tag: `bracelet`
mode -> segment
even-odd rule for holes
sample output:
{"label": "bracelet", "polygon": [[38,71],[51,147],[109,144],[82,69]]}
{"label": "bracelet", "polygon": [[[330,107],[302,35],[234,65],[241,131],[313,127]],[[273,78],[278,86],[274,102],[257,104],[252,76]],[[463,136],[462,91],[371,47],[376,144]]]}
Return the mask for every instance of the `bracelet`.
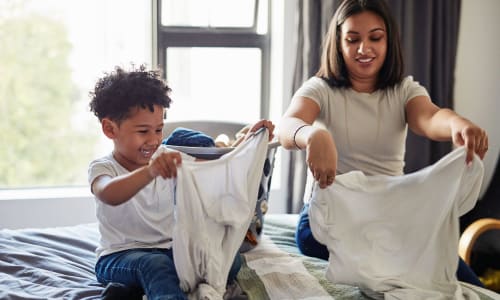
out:
{"label": "bracelet", "polygon": [[296,136],[299,130],[307,126],[311,126],[308,124],[304,124],[300,126],[295,130],[293,137],[293,141],[296,147],[296,148],[301,149],[296,142]]}

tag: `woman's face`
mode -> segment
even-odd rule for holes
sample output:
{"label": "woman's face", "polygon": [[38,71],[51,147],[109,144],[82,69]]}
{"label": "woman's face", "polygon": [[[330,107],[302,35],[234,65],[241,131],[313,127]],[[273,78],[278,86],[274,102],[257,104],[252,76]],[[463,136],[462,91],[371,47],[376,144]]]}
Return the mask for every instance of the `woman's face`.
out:
{"label": "woman's face", "polygon": [[376,83],[378,74],[385,60],[387,49],[387,34],[385,24],[382,18],[373,12],[365,11],[348,17],[341,26],[341,50],[351,82],[366,82]]}

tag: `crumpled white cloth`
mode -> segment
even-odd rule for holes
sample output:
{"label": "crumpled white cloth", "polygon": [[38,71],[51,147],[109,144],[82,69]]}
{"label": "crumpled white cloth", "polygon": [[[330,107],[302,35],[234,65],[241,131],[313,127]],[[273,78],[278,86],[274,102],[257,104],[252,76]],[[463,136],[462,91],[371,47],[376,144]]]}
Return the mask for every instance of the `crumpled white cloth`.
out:
{"label": "crumpled white cloth", "polygon": [[326,277],[333,282],[358,286],[372,296],[376,295],[389,299],[480,299],[472,290],[460,286],[456,277],[458,260],[459,216],[473,208],[478,198],[484,170],[481,160],[476,155],[470,167],[465,164],[465,147],[460,147],[451,152],[433,165],[411,174],[400,176],[365,176],[362,172],[356,171],[337,176],[334,184],[325,189],[316,188],[312,199],[309,213],[313,235],[319,242],[327,246],[330,254]]}
{"label": "crumpled white cloth", "polygon": [[200,162],[183,161],[182,165],[178,168],[176,193],[175,224],[173,232],[173,253],[176,270],[180,280],[181,289],[199,299],[222,299],[225,291],[228,274],[236,254],[244,238],[254,213],[256,203],[258,196],[258,189],[267,152],[269,132],[265,129],[230,152],[215,160]]}

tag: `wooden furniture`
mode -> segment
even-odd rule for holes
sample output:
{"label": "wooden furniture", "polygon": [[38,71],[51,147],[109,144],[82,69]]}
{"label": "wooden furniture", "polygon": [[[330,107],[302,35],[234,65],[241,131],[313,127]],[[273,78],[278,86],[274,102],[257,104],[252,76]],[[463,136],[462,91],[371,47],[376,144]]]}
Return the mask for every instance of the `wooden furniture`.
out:
{"label": "wooden furniture", "polygon": [[491,218],[483,218],[475,221],[468,226],[462,234],[459,240],[459,255],[469,266],[471,262],[471,255],[473,247],[478,237],[485,232],[489,230],[500,230],[500,220]]}

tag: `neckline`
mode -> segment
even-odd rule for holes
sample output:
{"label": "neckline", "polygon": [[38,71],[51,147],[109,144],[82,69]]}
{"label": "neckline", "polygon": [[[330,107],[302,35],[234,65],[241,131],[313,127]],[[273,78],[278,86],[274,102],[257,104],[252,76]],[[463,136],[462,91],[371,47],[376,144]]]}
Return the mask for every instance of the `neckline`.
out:
{"label": "neckline", "polygon": [[352,87],[350,87],[349,90],[352,93],[359,95],[372,96],[380,93],[381,90],[379,89],[377,89],[372,92],[361,92],[356,90]]}

